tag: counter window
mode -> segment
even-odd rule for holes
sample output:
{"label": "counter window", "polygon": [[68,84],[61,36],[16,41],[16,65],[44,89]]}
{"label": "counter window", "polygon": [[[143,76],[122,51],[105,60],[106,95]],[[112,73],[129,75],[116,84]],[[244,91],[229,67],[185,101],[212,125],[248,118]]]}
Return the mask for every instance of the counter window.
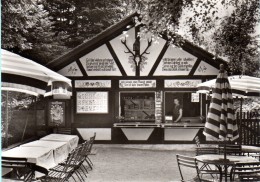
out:
{"label": "counter window", "polygon": [[135,92],[122,93],[121,91],[120,96],[120,106],[121,116],[125,117],[124,118],[124,121],[129,122],[127,121],[142,122],[146,122],[144,121],[150,122],[154,122],[155,120],[155,93],[153,92],[144,92],[146,93],[138,92],[139,93]]}
{"label": "counter window", "polygon": [[175,105],[174,100],[178,99],[180,107],[177,107],[180,109],[181,107],[182,111],[182,115],[180,120],[178,121],[181,122],[188,122],[198,120],[199,123],[200,121],[200,103],[198,98],[194,99],[194,93],[188,92],[177,92],[179,93],[173,92],[165,92],[165,96],[164,100],[165,106],[165,121],[168,122],[172,122],[177,118],[179,117],[173,115],[176,113],[178,114],[178,112],[174,110]]}

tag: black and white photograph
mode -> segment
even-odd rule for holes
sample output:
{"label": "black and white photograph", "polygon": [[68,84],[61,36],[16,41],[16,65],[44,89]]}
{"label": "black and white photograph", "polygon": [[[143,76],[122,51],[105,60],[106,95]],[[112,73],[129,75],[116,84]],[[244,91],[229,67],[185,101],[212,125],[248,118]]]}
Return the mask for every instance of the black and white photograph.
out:
{"label": "black and white photograph", "polygon": [[1,0],[1,7],[1,143],[1,181],[6,182],[24,181],[51,182],[180,182],[192,181],[197,182],[239,182],[260,181],[260,0],[254,0],[26,0]]}

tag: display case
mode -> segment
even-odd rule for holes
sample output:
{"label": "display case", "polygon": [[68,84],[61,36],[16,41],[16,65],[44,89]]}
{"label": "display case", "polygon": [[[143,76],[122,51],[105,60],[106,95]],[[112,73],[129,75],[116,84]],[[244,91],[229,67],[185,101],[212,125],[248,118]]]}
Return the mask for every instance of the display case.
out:
{"label": "display case", "polygon": [[121,109],[120,116],[125,119],[122,120],[125,122],[132,122],[130,121],[139,122],[154,122],[155,120],[155,92],[143,92],[145,93],[139,92],[121,92],[120,95],[120,111]]}

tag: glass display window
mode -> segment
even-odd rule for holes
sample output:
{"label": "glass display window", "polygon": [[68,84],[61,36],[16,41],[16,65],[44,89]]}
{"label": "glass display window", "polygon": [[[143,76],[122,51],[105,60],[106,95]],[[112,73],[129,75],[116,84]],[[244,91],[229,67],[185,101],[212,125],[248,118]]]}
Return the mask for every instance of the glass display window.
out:
{"label": "glass display window", "polygon": [[155,92],[121,92],[120,95],[120,116],[124,121],[129,122],[133,121],[134,122],[154,122],[155,120]]}

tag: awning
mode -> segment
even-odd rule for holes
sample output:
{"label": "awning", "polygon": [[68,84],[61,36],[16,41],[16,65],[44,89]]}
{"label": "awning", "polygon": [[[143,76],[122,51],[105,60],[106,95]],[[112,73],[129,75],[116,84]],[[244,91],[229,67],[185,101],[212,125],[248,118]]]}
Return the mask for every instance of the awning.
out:
{"label": "awning", "polygon": [[72,95],[71,88],[71,80],[43,66],[33,61],[20,56],[11,52],[1,49],[1,78],[2,76],[1,88],[2,90],[15,91],[22,92],[37,96],[40,95],[48,96],[55,95],[63,95],[70,96]]}

